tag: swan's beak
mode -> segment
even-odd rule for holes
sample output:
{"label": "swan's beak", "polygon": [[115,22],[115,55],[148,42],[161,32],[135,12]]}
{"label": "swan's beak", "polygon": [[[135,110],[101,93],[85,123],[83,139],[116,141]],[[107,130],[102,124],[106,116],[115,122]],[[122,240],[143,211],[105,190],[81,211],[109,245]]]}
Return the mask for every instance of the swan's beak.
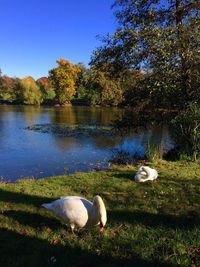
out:
{"label": "swan's beak", "polygon": [[105,231],[104,230],[104,227],[100,227],[99,230],[101,232]]}
{"label": "swan's beak", "polygon": [[100,223],[99,227],[99,231],[102,232],[104,231],[104,228],[102,223]]}
{"label": "swan's beak", "polygon": [[99,231],[102,232],[104,231],[104,227],[99,227]]}

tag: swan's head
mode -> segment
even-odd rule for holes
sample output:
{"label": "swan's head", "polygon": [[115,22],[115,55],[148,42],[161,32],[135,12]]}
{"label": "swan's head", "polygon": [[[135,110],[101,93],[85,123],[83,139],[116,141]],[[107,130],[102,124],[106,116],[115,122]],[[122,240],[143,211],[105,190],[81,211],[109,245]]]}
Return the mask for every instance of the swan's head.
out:
{"label": "swan's head", "polygon": [[139,174],[142,176],[147,176],[147,173],[145,171],[141,171]]}
{"label": "swan's head", "polygon": [[98,218],[100,229],[98,229],[102,232],[103,231],[107,221],[107,214],[105,206],[103,201],[101,197],[97,195],[95,197],[94,195],[93,203],[97,209],[99,218]]}

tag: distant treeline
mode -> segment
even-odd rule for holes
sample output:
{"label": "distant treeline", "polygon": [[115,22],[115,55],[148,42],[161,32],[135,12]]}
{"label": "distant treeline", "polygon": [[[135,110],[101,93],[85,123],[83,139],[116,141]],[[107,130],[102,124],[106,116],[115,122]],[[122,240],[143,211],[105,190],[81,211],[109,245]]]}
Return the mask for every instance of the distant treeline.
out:
{"label": "distant treeline", "polygon": [[181,0],[161,1],[150,0],[146,1],[140,0],[116,0],[113,5],[117,24],[117,28],[114,34],[103,37],[101,46],[94,51],[91,57],[90,67],[86,68],[83,64],[73,64],[64,59],[57,59],[58,66],[50,70],[48,77],[42,77],[36,81],[31,77],[26,77],[22,79],[8,77],[0,74],[0,102],[26,104],[55,104],[64,105],[72,103],[91,105],[130,106],[139,109],[143,112],[156,109],[171,110],[184,110],[191,103],[200,104],[200,1],[186,0]]}
{"label": "distant treeline", "polygon": [[9,77],[6,75],[0,75],[0,103],[21,104],[33,105],[48,104],[54,104],[65,105],[72,102],[77,104],[90,105],[117,106],[122,105],[137,105],[138,102],[143,101],[148,94],[146,90],[141,89],[141,84],[145,77],[145,74],[139,70],[131,70],[125,74],[123,74],[123,79],[118,77],[110,77],[109,73],[96,69],[93,65],[91,68],[87,68],[82,64],[73,64],[68,61],[63,59],[56,60],[59,66],[49,71],[49,77],[42,77],[37,80],[30,76],[28,76],[22,79]]}
{"label": "distant treeline", "polygon": [[107,66],[98,68],[94,63],[90,68],[86,68],[83,64],[73,64],[68,61],[60,58],[57,62],[58,66],[50,70],[48,77],[42,77],[36,80],[32,77],[28,76],[22,79],[10,77],[1,73],[0,78],[0,103],[14,104],[37,105],[45,104],[48,105],[59,105],[64,106],[71,103],[76,104],[96,106],[94,105],[107,106],[127,106],[141,109],[146,108],[161,108],[170,110],[175,109],[179,109],[189,102],[200,98],[199,94],[194,94],[199,90],[195,81],[186,95],[177,85],[173,84],[173,91],[168,85],[167,90],[164,90],[165,85],[163,80],[158,81],[156,86],[152,85],[152,81],[158,77],[153,78],[158,73],[145,72],[140,69],[127,69],[120,73],[114,74],[114,70],[110,67],[108,72]]}
{"label": "distant treeline", "polygon": [[131,70],[123,73],[123,77],[111,77],[110,73],[97,68],[94,66],[87,68],[82,64],[73,64],[68,61],[60,58],[57,62],[58,66],[56,68],[49,70],[49,77],[42,77],[37,80],[30,76],[28,76],[22,79],[9,77],[6,75],[0,75],[0,103],[35,105],[46,104],[63,106],[71,103],[95,106],[93,105],[112,106],[133,106],[137,105],[146,98],[149,94],[148,90],[141,87],[143,81],[146,75],[140,70]]}

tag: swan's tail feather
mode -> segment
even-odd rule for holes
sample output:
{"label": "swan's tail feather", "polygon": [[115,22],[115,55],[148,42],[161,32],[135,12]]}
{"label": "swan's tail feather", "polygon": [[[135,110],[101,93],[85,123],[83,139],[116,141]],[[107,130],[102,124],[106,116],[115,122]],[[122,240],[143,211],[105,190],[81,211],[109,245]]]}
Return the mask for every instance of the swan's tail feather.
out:
{"label": "swan's tail feather", "polygon": [[41,206],[47,209],[51,209],[51,203],[44,203],[46,204],[42,204]]}
{"label": "swan's tail feather", "polygon": [[139,182],[145,182],[151,180],[148,178],[140,178]]}

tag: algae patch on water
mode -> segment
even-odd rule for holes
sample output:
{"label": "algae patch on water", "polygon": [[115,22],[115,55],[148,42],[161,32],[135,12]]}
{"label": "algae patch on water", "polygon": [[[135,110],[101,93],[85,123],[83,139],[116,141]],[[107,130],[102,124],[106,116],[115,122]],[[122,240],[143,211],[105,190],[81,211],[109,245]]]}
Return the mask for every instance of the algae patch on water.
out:
{"label": "algae patch on water", "polygon": [[56,124],[49,123],[51,124],[40,124],[30,125],[24,129],[43,133],[47,133],[59,136],[66,137],[77,137],[84,136],[82,137],[99,136],[112,136],[115,134],[110,124],[102,125],[95,123],[84,124],[80,124],[68,125],[60,123],[54,123]]}

